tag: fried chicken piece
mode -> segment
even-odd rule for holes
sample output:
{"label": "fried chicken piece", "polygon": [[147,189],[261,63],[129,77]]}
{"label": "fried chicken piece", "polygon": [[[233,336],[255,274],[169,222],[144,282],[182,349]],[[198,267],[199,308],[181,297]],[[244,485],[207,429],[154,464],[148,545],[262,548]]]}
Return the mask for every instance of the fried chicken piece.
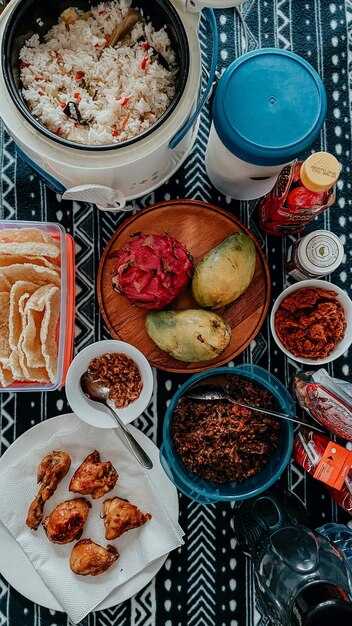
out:
{"label": "fried chicken piece", "polygon": [[66,476],[71,464],[71,459],[69,455],[62,451],[54,451],[42,459],[38,467],[37,474],[37,483],[41,483],[39,491],[29,508],[26,521],[27,526],[36,531],[43,517],[44,503],[53,495],[60,481]]}
{"label": "fried chicken piece", "polygon": [[81,537],[91,504],[84,498],[75,498],[77,499],[67,500],[57,505],[55,509],[45,519],[43,523],[48,539],[54,543],[63,544],[69,543]]}
{"label": "fried chicken piece", "polygon": [[105,500],[103,506],[103,515],[106,532],[105,533],[105,538],[109,540],[115,539],[120,536],[125,532],[143,525],[153,517],[150,513],[144,514],[139,508],[128,501],[117,497],[111,499]]}
{"label": "fried chicken piece", "polygon": [[118,479],[118,473],[110,462],[100,462],[100,453],[96,450],[88,455],[75,472],[70,482],[69,487],[70,491],[84,495],[91,494],[93,499],[97,499],[113,489]]}
{"label": "fried chicken piece", "polygon": [[84,575],[82,576],[89,575],[95,576],[104,573],[119,557],[119,551],[113,546],[108,544],[106,549],[89,539],[85,539],[79,541],[72,549],[70,557],[70,567],[75,574]]}

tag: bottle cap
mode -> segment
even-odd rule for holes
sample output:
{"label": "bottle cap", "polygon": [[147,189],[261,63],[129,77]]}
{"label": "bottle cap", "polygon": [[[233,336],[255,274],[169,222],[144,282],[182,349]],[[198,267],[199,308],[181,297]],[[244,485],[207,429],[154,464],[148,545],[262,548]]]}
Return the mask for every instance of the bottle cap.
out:
{"label": "bottle cap", "polygon": [[325,119],[326,111],[326,92],[319,75],[307,61],[296,54],[289,51],[275,48],[262,48],[243,55],[230,64],[221,77],[215,91],[213,110],[214,127],[221,142],[231,153],[244,162],[260,166],[274,166],[289,163],[310,146],[319,133]]}
{"label": "bottle cap", "polygon": [[325,275],[334,271],[338,268],[342,261],[344,253],[344,248],[338,236],[331,232],[326,230],[316,230],[302,238],[299,243],[297,252],[299,264],[307,271],[311,274],[318,276]]}
{"label": "bottle cap", "polygon": [[[335,624],[339,626],[350,626],[352,617],[352,605],[349,601],[347,593],[341,586],[327,582],[323,580],[307,584],[301,588],[298,594],[295,598],[291,609],[292,613],[292,620],[289,622],[295,626],[331,626],[331,624]],[[341,565],[341,575],[343,572],[343,565]]]}
{"label": "bottle cap", "polygon": [[308,190],[315,192],[321,192],[326,191],[331,188],[335,184],[339,177],[340,171],[340,165],[337,159],[332,154],[325,152],[316,152],[305,160],[301,166],[300,177],[303,184]]}
{"label": "bottle cap", "polygon": [[331,600],[319,606],[309,614],[303,624],[303,626],[330,626],[335,623],[339,626],[350,626],[352,622],[352,605],[342,600]]}

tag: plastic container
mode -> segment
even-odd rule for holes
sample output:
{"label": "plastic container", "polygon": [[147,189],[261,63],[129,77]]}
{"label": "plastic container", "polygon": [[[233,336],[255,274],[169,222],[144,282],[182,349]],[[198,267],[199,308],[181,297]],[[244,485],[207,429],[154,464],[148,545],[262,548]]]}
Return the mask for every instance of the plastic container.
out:
{"label": "plastic container", "polygon": [[232,63],[226,70],[220,80],[215,93],[213,109],[213,122],[211,127],[205,160],[208,176],[215,187],[224,194],[239,200],[255,199],[269,192],[275,184],[278,175],[284,165],[293,161],[298,155],[309,147],[317,136],[324,122],[326,114],[326,93],[320,77],[310,64],[293,52],[272,48],[263,48],[245,54]]}
{"label": "plastic container", "polygon": [[250,380],[264,388],[272,394],[276,400],[278,409],[290,414],[295,414],[295,405],[292,398],[282,383],[265,369],[255,365],[245,364],[233,368],[223,367],[217,368],[196,374],[183,384],[173,397],[167,409],[163,426],[163,440],[160,450],[160,459],[163,469],[177,488],[191,499],[203,504],[207,504],[222,501],[238,501],[247,499],[259,494],[273,484],[281,475],[289,461],[293,445],[293,426],[291,422],[282,421],[278,446],[261,472],[241,483],[218,484],[201,478],[187,468],[176,451],[172,440],[171,429],[173,412],[178,401],[188,388],[198,381],[210,376],[222,374],[230,375],[235,374]]}
{"label": "plastic container", "polygon": [[351,571],[351,577],[352,575],[352,529],[344,524],[332,523],[328,523],[323,525],[315,530],[335,545],[340,552],[343,553],[347,560]]}
{"label": "plastic container", "polygon": [[67,234],[62,224],[46,222],[2,220],[0,224],[0,229],[37,228],[48,234],[60,242],[60,254],[55,261],[61,268],[60,316],[57,331],[58,355],[57,375],[55,381],[49,384],[19,381],[5,387],[0,386],[0,392],[16,392],[53,391],[64,385],[68,368],[72,360],[74,333],[75,295],[75,267],[74,242],[71,236]]}

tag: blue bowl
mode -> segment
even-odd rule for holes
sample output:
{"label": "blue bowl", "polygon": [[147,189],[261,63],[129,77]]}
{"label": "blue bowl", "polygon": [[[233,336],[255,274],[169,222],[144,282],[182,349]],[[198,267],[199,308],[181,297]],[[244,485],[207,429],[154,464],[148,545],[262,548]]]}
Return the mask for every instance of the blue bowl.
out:
{"label": "blue bowl", "polygon": [[295,415],[295,404],[287,390],[279,380],[262,367],[250,364],[245,364],[233,368],[223,367],[205,371],[195,375],[182,385],[173,397],[167,409],[163,426],[163,442],[160,449],[160,459],[163,469],[177,488],[191,499],[200,503],[207,504],[222,501],[240,501],[256,496],[270,487],[281,475],[288,464],[292,452],[294,431],[292,422],[282,420],[278,445],[261,472],[241,483],[232,482],[225,484],[220,484],[205,480],[189,470],[180,458],[173,443],[171,429],[173,413],[177,403],[189,387],[200,380],[210,376],[222,374],[230,375],[235,374],[258,384],[269,392],[276,400],[280,410],[291,415]]}

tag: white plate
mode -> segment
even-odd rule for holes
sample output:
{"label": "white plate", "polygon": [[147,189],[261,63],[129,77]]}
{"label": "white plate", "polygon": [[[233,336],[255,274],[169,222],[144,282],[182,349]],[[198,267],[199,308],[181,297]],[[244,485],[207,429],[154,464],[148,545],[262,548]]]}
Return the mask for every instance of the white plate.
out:
{"label": "white plate", "polygon": [[67,374],[65,389],[68,401],[75,414],[89,425],[101,428],[116,428],[116,423],[105,407],[89,400],[81,390],[80,381],[81,376],[87,369],[92,359],[110,352],[117,352],[122,353],[131,358],[138,366],[143,383],[143,387],[139,398],[125,408],[116,410],[124,423],[128,424],[142,414],[149,404],[153,389],[153,375],[151,367],[145,356],[135,347],[125,342],[114,340],[103,340],[90,345],[77,354],[71,364]]}
{"label": "white plate", "polygon": [[[0,572],[13,588],[30,600],[52,610],[63,611],[56,599],[46,586],[33,565],[19,544],[0,521]],[[28,430],[13,443],[3,455],[0,460],[0,473],[5,472],[21,455],[25,455],[29,449],[42,445],[61,428],[73,424],[73,420],[79,420],[73,413],[52,418],[37,425]],[[135,427],[131,426],[133,434],[149,455],[153,462],[153,469],[149,471],[157,492],[162,493],[166,505],[172,517],[177,521],[179,508],[177,490],[166,475],[160,464],[159,457],[159,450],[151,440]],[[95,610],[100,610],[109,608],[126,600],[133,596],[152,580],[164,563],[168,555],[164,555],[110,593]]]}

